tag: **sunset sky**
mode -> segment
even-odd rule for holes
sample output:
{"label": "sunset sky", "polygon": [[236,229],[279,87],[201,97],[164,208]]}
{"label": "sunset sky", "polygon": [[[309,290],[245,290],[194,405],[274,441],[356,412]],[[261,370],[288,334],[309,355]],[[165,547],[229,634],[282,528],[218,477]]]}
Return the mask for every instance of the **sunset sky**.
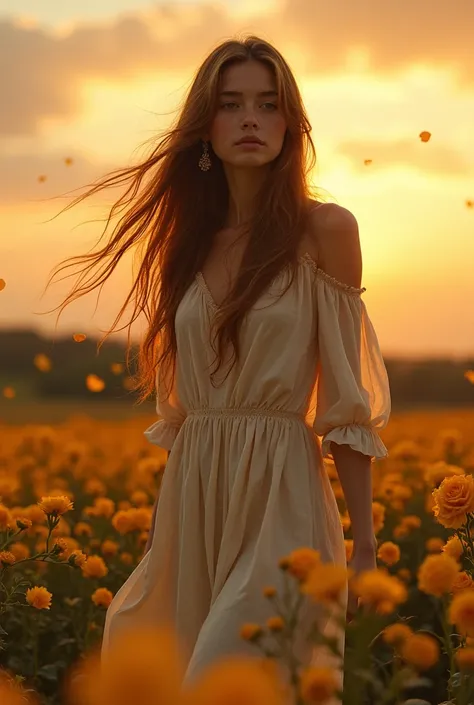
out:
{"label": "sunset sky", "polygon": [[[63,258],[92,250],[103,230],[106,208],[90,200],[49,222],[83,187],[111,170],[137,162],[142,144],[171,121],[198,66],[217,44],[238,34],[254,33],[275,44],[288,61],[297,78],[310,119],[318,160],[312,182],[330,199],[351,210],[358,220],[362,245],[364,298],[385,356],[439,355],[464,356],[474,354],[474,208],[466,204],[474,199],[474,4],[472,0],[395,0],[365,2],[302,0],[223,0],[219,2],[168,0],[93,0],[65,4],[50,0],[0,0],[0,277],[7,283],[0,295],[0,328],[29,326],[53,337],[57,314],[38,315],[59,304],[75,281],[71,278],[54,285],[40,298],[53,267]],[[77,332],[99,335],[112,325],[131,284],[131,260],[126,261],[102,291],[96,312],[98,291],[67,308],[60,319],[56,336]],[[118,195],[110,192],[101,197],[105,207]],[[420,140],[422,130],[433,134],[427,143]]]}

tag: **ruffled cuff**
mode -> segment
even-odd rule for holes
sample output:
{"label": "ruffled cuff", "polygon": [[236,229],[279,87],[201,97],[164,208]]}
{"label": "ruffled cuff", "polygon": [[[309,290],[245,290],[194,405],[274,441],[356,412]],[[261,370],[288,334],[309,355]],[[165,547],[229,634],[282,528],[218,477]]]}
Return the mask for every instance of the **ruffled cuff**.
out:
{"label": "ruffled cuff", "polygon": [[348,445],[355,450],[371,457],[371,463],[377,459],[388,456],[388,451],[378,434],[372,427],[353,424],[343,426],[334,428],[326,434],[323,438],[321,446],[322,456],[334,460],[329,443],[334,442],[339,445]]}
{"label": "ruffled cuff", "polygon": [[153,424],[144,431],[145,436],[149,442],[167,450],[171,450],[173,444],[177,436],[181,426],[172,425],[163,419],[160,419]]}

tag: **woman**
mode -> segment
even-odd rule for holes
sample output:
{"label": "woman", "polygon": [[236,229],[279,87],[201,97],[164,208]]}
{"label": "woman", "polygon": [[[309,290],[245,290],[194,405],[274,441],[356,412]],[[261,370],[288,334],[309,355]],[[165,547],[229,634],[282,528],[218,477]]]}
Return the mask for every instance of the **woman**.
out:
{"label": "woman", "polygon": [[[84,257],[98,264],[112,255],[107,278],[125,252],[139,242],[144,252],[133,291],[139,295],[135,311],[146,313],[149,326],[140,350],[136,389],[142,391],[141,402],[156,386],[158,421],[144,431],[148,441],[170,452],[144,558],[116,595],[107,613],[103,652],[121,629],[172,620],[185,650],[188,682],[221,655],[238,653],[259,654],[258,649],[242,640],[238,633],[243,622],[262,622],[273,613],[261,590],[267,585],[282,587],[278,559],[303,546],[317,549],[325,562],[345,563],[344,541],[337,505],[323,463],[323,457],[334,459],[351,519],[354,542],[352,566],[356,571],[375,567],[376,542],[372,522],[371,462],[388,454],[377,432],[386,426],[391,410],[387,375],[375,332],[361,297],[361,253],[356,219],[346,208],[308,198],[307,174],[315,163],[310,127],[294,77],[277,49],[252,35],[243,41],[226,41],[211,52],[197,72],[178,121],[144,164],[125,170],[89,191],[132,177],[130,202],[143,184],[142,194],[121,220],[110,243],[97,254]],[[302,640],[297,648],[303,662],[315,657]],[[321,628],[327,631],[335,626],[321,621]],[[307,617],[317,614],[308,604]]]}

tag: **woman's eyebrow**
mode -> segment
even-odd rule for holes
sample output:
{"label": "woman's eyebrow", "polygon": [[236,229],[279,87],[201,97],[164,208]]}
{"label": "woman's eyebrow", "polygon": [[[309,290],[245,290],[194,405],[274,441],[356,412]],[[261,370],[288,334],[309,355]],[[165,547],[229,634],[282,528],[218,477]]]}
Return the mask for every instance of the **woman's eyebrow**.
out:
{"label": "woman's eyebrow", "polygon": [[[220,94],[221,97],[226,96],[232,97],[235,96],[242,96],[244,92],[238,91],[222,91]],[[262,91],[257,93],[258,96],[276,96],[278,95],[277,91],[271,90],[267,90],[269,91]]]}

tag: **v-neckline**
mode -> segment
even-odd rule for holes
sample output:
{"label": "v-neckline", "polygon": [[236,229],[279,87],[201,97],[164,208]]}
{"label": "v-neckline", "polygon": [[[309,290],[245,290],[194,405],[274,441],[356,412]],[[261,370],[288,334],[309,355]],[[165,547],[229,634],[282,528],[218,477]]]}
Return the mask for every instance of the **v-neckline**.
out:
{"label": "v-neckline", "polygon": [[[211,291],[201,270],[200,270],[195,274],[195,279],[209,304],[215,311],[219,311],[222,306],[222,302],[218,305]],[[319,269],[317,264],[309,253],[306,252],[298,256],[298,262],[301,264],[309,263],[315,270]],[[274,283],[282,274],[287,269],[283,268],[275,277],[272,283]]]}

